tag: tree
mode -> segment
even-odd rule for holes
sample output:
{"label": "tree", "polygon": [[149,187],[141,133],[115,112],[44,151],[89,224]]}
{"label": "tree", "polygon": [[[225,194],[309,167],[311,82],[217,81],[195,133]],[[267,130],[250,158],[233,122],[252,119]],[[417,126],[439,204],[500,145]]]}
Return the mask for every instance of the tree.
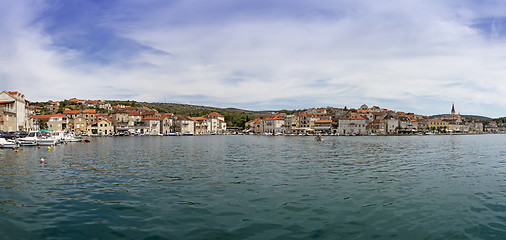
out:
{"label": "tree", "polygon": [[47,129],[47,122],[41,119],[38,119],[38,124],[41,130],[42,129]]}
{"label": "tree", "polygon": [[170,128],[170,132],[180,132],[181,130],[181,128],[179,124],[176,124],[174,123],[170,126],[169,130]]}

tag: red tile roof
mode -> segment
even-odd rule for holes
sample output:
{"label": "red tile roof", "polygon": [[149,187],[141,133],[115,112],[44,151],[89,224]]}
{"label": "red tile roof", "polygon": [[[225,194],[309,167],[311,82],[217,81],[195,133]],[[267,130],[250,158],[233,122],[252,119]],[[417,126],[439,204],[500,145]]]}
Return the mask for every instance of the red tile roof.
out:
{"label": "red tile roof", "polygon": [[67,115],[75,114],[79,114],[80,112],[80,110],[66,110],[62,112],[64,113],[62,114],[69,114]]}
{"label": "red tile roof", "polygon": [[91,113],[96,113],[96,109],[86,109],[82,112],[84,113],[93,114]]}
{"label": "red tile roof", "polygon": [[205,121],[208,119],[201,117],[192,117],[191,119],[195,121]]}
{"label": "red tile roof", "polygon": [[58,114],[50,115],[52,117],[67,117],[67,116],[61,113],[56,113]]}
{"label": "red tile roof", "polygon": [[33,119],[40,119],[46,121],[48,121],[52,115],[35,115],[34,114]]}
{"label": "red tile roof", "polygon": [[356,113],[352,112],[349,112],[349,113],[345,115],[342,119],[351,120],[364,120],[367,119],[361,116]]}
{"label": "red tile roof", "polygon": [[208,114],[209,116],[218,117],[223,117],[223,116],[216,112],[212,112]]}
{"label": "red tile roof", "polygon": [[264,120],[285,120],[279,116],[272,116],[274,117],[269,117]]}
{"label": "red tile roof", "polygon": [[332,120],[318,120],[316,121],[314,122],[316,123],[332,123]]}
{"label": "red tile roof", "polygon": [[144,117],[143,120],[161,120],[159,118],[153,117]]}
{"label": "red tile roof", "polygon": [[135,111],[127,111],[125,112],[129,114],[127,115],[134,116],[141,116],[141,114],[139,112]]}

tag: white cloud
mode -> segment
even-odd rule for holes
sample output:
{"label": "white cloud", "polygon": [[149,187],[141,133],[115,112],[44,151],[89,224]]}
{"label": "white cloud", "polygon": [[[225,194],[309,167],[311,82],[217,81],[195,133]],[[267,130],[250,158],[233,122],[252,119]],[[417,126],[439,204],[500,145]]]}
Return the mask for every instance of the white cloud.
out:
{"label": "white cloud", "polygon": [[[121,14],[112,16],[103,24],[119,36],[144,45],[146,49],[111,64],[101,66],[94,63],[82,62],[70,67],[68,62],[83,58],[82,52],[54,47],[51,37],[30,22],[38,15],[25,5],[17,10],[30,12],[1,17],[5,20],[21,22],[8,27],[17,50],[0,48],[11,52],[0,59],[0,71],[11,87],[21,88],[25,94],[45,98],[93,97],[98,98],[126,98],[144,101],[188,101],[199,104],[206,104],[190,96],[200,96],[203,100],[216,99],[213,103],[222,106],[250,106],[254,103],[261,109],[281,108],[280,102],[308,99],[302,107],[328,105],[390,105],[427,114],[446,112],[451,101],[474,111],[470,113],[500,116],[506,112],[498,112],[498,107],[506,108],[506,100],[502,96],[506,89],[505,47],[499,29],[493,30],[494,39],[473,26],[473,21],[480,18],[500,17],[500,10],[490,13],[482,8],[475,9],[458,1],[445,5],[438,1],[402,1],[391,3],[372,1],[352,1],[312,3],[325,5],[308,9],[303,17],[283,13],[278,17],[270,12],[265,18],[261,15],[210,17],[211,21],[184,19],[184,12],[192,11],[193,16],[208,14],[201,8],[192,9],[194,3],[186,1],[166,8],[160,7],[144,14],[137,12],[133,20],[125,21]],[[319,13],[319,9],[328,9],[327,13]],[[17,16],[29,16],[18,20]]]}

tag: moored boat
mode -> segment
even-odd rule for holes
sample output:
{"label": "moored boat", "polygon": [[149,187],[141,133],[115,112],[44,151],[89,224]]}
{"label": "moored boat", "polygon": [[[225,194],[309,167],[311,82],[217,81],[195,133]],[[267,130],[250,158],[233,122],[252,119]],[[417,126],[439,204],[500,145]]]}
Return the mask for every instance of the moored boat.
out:
{"label": "moored boat", "polygon": [[0,147],[5,148],[11,148],[16,146],[16,143],[14,141],[5,139],[6,138],[0,138]]}
{"label": "moored boat", "polygon": [[37,145],[38,131],[30,131],[28,135],[26,137],[22,138],[17,138],[16,141],[19,145],[24,146],[35,146]]}
{"label": "moored boat", "polygon": [[42,146],[50,146],[55,145],[60,141],[56,138],[58,137],[53,136],[53,132],[49,130],[40,130],[37,139],[37,145]]}

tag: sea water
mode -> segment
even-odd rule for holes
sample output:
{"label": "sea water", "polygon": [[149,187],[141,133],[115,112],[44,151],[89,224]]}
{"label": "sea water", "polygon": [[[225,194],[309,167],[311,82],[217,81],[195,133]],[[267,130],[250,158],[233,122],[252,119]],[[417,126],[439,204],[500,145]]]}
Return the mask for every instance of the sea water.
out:
{"label": "sea water", "polygon": [[[319,143],[311,137],[293,136],[207,136],[92,138],[90,143],[71,143],[50,148],[22,147],[19,152],[8,149],[0,149],[0,239],[506,239],[506,135],[450,135],[446,136],[398,136],[324,137]],[[40,164],[39,159],[44,158],[46,163]]]}

